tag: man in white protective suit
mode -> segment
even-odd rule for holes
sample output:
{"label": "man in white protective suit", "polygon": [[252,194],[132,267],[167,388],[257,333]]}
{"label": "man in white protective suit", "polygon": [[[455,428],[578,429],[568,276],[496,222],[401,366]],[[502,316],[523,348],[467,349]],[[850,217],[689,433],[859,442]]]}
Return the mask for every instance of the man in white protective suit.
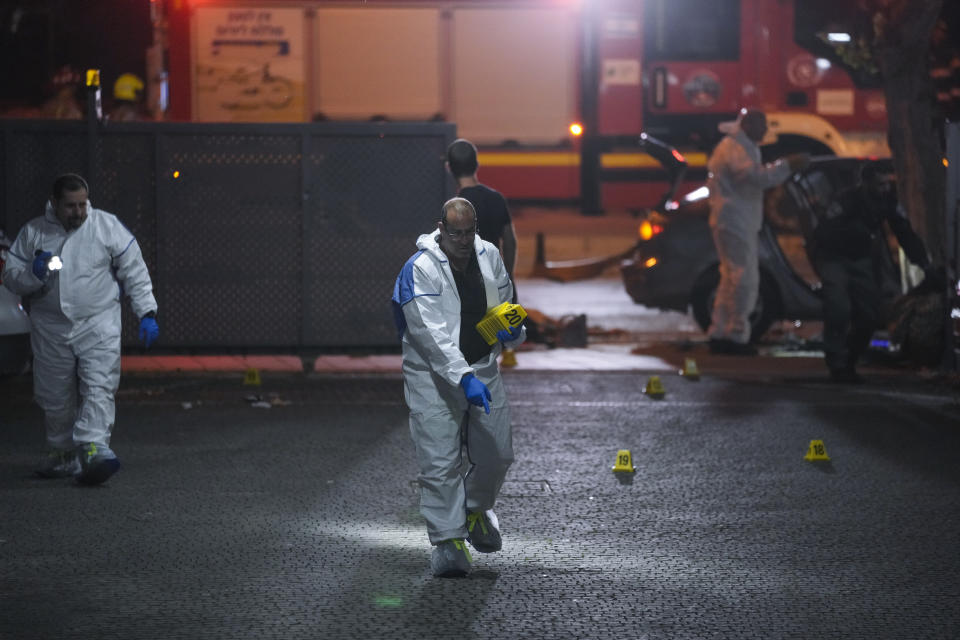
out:
{"label": "man in white protective suit", "polygon": [[148,271],[134,235],[112,214],[93,208],[88,199],[89,189],[85,180],[76,174],[66,174],[56,178],[44,215],[33,219],[22,228],[12,246],[2,274],[3,284],[30,302],[31,340],[34,357],[34,396],[44,413],[48,451],[36,473],[46,478],[74,477],[82,484],[102,484],[121,467],[109,444],[115,417],[114,396],[119,384],[121,365],[121,296],[127,294],[140,321],[140,338],[148,348],[157,337],[156,304]]}
{"label": "man in white protective suit", "polygon": [[[492,509],[513,457],[510,413],[497,359],[504,347],[515,348],[526,338],[523,326],[499,331],[497,343],[489,346],[474,326],[488,310],[513,298],[513,286],[497,247],[477,237],[477,214],[468,200],[458,197],[445,202],[437,230],[417,238],[418,251],[405,264],[396,281],[392,299],[396,324],[402,345],[405,398],[410,411],[409,424],[419,463],[420,504],[432,546],[431,565],[435,577],[466,576],[472,560],[464,540],[483,553],[500,551],[502,542],[497,519]],[[461,433],[466,444],[468,468],[465,477],[461,472]]]}
{"label": "man in white protective suit", "polygon": [[761,110],[742,110],[738,121],[716,147],[708,161],[708,180],[710,211],[709,221],[719,261],[720,278],[712,311],[711,325],[708,331],[711,352],[739,355],[753,355],[757,350],[750,344],[751,330],[749,316],[756,306],[760,284],[757,242],[763,219],[763,192],[785,181],[793,173],[803,169],[810,163],[807,154],[795,154],[768,164],[763,164],[758,144],[767,132],[767,118]]}

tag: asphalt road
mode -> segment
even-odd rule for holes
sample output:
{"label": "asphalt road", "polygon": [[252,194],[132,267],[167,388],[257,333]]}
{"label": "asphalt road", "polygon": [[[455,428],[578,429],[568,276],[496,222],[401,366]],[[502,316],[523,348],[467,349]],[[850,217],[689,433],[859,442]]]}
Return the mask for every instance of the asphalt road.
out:
{"label": "asphalt road", "polygon": [[[474,571],[466,579],[434,579],[428,569],[429,548],[414,489],[416,473],[398,375],[264,375],[262,388],[243,387],[243,375],[126,375],[122,383],[113,445],[125,466],[102,488],[80,488],[68,480],[40,480],[31,474],[42,444],[40,411],[30,403],[31,381],[25,377],[2,380],[0,472],[0,639],[115,638],[453,638],[760,638],[960,638],[960,402],[955,389],[905,376],[871,374],[866,385],[840,388],[774,357],[739,360],[662,347],[666,360],[698,355],[703,376],[697,383],[660,370],[666,396],[656,401],[641,392],[651,372],[508,371],[505,376],[513,407],[516,457],[497,508],[505,539],[502,553],[474,556]],[[630,449],[637,472],[625,477],[610,472],[619,449]],[[803,460],[813,439],[823,440],[830,462]],[[272,408],[255,408],[245,396],[259,393]]]}

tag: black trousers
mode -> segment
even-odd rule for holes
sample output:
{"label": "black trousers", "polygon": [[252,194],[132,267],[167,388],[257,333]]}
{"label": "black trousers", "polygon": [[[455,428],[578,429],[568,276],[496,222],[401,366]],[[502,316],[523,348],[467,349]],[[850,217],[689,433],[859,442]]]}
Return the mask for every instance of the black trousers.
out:
{"label": "black trousers", "polygon": [[855,367],[858,359],[868,346],[872,334],[881,324],[881,293],[872,260],[868,257],[859,259],[831,256],[818,256],[815,266],[822,282],[824,329],[823,337],[826,366],[831,370]]}

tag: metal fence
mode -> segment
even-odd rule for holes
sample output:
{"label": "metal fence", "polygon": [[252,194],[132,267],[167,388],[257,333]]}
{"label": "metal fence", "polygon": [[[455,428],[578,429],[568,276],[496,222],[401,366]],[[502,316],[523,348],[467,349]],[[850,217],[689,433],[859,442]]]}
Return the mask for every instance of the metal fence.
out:
{"label": "metal fence", "polygon": [[[162,347],[177,349],[280,349],[383,348],[397,345],[389,302],[396,273],[415,250],[415,237],[434,228],[444,199],[454,191],[444,166],[445,148],[455,137],[455,125],[442,123],[327,123],[266,125],[143,123],[91,124],[80,122],[0,120],[3,165],[1,226],[12,238],[26,221],[41,214],[55,175],[73,171],[89,178],[92,205],[117,215],[136,235],[149,267],[159,307]],[[125,302],[124,346],[136,345],[135,321]]]}

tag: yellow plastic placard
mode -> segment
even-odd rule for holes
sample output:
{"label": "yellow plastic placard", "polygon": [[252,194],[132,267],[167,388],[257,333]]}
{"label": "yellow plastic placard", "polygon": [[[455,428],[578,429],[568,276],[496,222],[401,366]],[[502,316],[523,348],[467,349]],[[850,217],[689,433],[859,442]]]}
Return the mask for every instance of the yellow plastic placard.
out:
{"label": "yellow plastic placard", "polygon": [[700,373],[694,358],[686,358],[684,362],[684,368],[680,371],[680,375],[692,381],[697,381],[700,377]]}
{"label": "yellow plastic placard", "polygon": [[635,468],[632,463],[632,458],[630,450],[621,449],[623,450],[618,450],[615,464],[612,468],[612,471],[617,472],[628,472],[632,473],[635,472]]}
{"label": "yellow plastic placard", "polygon": [[664,397],[665,391],[660,379],[659,376],[651,376],[648,381],[644,391],[644,393],[655,399],[659,399]]}
{"label": "yellow plastic placard", "polygon": [[248,368],[245,373],[244,382],[242,383],[246,386],[261,386],[261,378],[258,369],[254,368]]}
{"label": "yellow plastic placard", "polygon": [[829,462],[830,458],[827,454],[823,440],[811,440],[807,453],[804,457],[805,460],[810,461],[815,461],[820,460]]}
{"label": "yellow plastic placard", "polygon": [[484,317],[476,325],[476,329],[490,346],[497,343],[497,331],[504,329],[508,329],[512,327],[519,327],[528,315],[521,305],[505,302],[487,311]]}

